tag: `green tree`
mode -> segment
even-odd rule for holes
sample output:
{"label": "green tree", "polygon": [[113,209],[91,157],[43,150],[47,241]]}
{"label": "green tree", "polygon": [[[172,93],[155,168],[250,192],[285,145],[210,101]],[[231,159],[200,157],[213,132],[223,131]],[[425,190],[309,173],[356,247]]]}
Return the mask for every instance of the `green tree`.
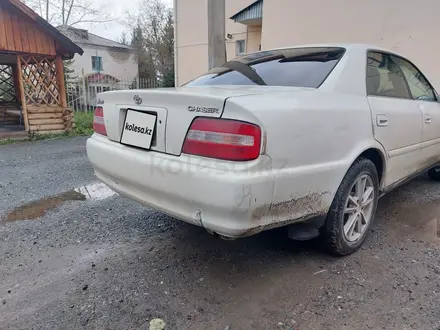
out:
{"label": "green tree", "polygon": [[67,101],[69,102],[69,107],[76,109],[78,109],[79,105],[80,93],[78,89],[78,76],[73,68],[74,60],[72,59],[63,61],[64,71],[64,80],[67,97]]}
{"label": "green tree", "polygon": [[132,28],[131,48],[132,47],[135,49],[138,66],[139,77],[143,79],[156,79],[157,74],[157,70],[150,52],[146,48],[145,44],[145,40],[142,29],[140,24],[138,24]]}
{"label": "green tree", "polygon": [[167,69],[164,74],[163,79],[163,87],[175,87],[175,77],[174,68],[170,69]]}
{"label": "green tree", "polygon": [[163,0],[141,0],[134,14],[128,14],[128,19],[132,29],[132,45],[137,51],[140,77],[144,77],[151,78],[156,77],[160,84],[169,86],[175,84],[170,82],[174,77],[174,21],[172,9],[167,6]]}
{"label": "green tree", "polygon": [[66,60],[63,62],[64,66],[64,79],[66,84],[74,80],[78,79],[78,76],[77,76],[75,71],[72,67],[74,63],[74,60],[72,59],[68,60]]}

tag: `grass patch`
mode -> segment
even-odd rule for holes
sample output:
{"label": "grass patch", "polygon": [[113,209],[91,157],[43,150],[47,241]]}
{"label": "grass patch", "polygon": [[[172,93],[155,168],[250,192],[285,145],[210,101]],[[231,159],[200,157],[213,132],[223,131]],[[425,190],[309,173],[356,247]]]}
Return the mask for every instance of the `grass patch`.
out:
{"label": "grass patch", "polygon": [[92,112],[75,112],[74,115],[75,123],[75,127],[72,132],[69,132],[75,136],[88,135],[92,135],[93,133],[93,125],[94,113]]}
{"label": "grass patch", "polygon": [[0,141],[0,145],[6,145],[18,142],[19,142],[21,141],[10,139],[1,139]]}
{"label": "grass patch", "polygon": [[53,139],[67,138],[75,136],[75,135],[72,134],[72,132],[67,132],[63,133],[56,133],[50,134],[52,133],[43,134],[33,133],[35,134],[30,134],[29,139],[28,141],[32,142],[44,140]]}
{"label": "grass patch", "polygon": [[11,139],[6,139],[0,140],[0,145],[4,145],[21,142],[28,141],[37,141],[51,139],[69,138],[77,136],[89,136],[93,134],[93,122],[94,112],[74,112],[75,127],[70,132],[51,134],[31,134],[28,139],[23,141]]}

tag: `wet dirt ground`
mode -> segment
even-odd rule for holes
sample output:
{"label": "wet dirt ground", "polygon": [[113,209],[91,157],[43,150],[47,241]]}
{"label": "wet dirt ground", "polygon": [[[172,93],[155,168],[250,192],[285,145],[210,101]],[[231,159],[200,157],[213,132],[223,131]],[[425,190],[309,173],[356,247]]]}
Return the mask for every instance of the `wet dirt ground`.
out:
{"label": "wet dirt ground", "polygon": [[151,318],[162,318],[171,329],[440,329],[440,253],[438,236],[440,213],[440,185],[423,176],[387,195],[380,202],[374,227],[363,248],[356,254],[343,258],[333,258],[323,253],[315,242],[296,243],[288,239],[285,231],[277,230],[235,241],[218,240],[201,229],[182,223],[111,192],[97,182],[86,158],[83,138],[0,146],[0,323],[0,329],[148,329]]}

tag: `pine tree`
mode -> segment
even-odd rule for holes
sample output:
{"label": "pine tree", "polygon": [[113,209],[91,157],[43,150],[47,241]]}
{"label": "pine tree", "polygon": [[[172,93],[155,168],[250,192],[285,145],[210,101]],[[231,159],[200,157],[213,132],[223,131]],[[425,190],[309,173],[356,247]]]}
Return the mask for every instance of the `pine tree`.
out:
{"label": "pine tree", "polygon": [[67,96],[67,101],[71,100],[75,100],[73,104],[69,104],[69,107],[76,109],[78,106],[78,102],[76,101],[79,97],[77,88],[78,86],[75,82],[78,78],[73,67],[74,59],[69,59],[71,60],[67,60],[63,61],[64,73],[64,80],[65,88]]}
{"label": "pine tree", "polygon": [[74,60],[72,59],[68,60],[66,60],[63,62],[64,66],[64,77],[66,88],[67,86],[67,84],[74,80],[76,80],[78,77],[75,72],[75,71],[72,67],[74,63]]}
{"label": "pine tree", "polygon": [[175,77],[174,68],[170,68],[172,69],[166,69],[163,78],[163,87],[175,87]]}
{"label": "pine tree", "polygon": [[139,72],[139,76],[142,81],[148,80],[162,86],[173,86],[174,64],[174,19],[172,9],[168,7],[163,0],[140,0],[137,11],[134,15],[128,14],[129,21],[133,22],[131,34],[131,46],[136,50]]}
{"label": "pine tree", "polygon": [[154,62],[150,53],[146,49],[145,45],[145,41],[141,26],[138,24],[132,31],[131,46],[135,49],[137,58],[138,66],[139,77],[143,79],[156,79],[157,74],[156,73],[156,68]]}

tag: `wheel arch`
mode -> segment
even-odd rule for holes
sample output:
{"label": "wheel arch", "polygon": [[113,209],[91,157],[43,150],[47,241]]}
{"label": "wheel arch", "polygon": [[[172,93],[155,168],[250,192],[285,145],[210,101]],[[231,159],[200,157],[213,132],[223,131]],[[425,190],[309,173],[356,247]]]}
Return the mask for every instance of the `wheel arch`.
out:
{"label": "wheel arch", "polygon": [[379,179],[379,187],[382,188],[384,184],[385,180],[386,168],[386,157],[384,151],[377,147],[370,147],[361,152],[356,158],[353,162],[354,163],[357,159],[361,158],[365,158],[371,160],[375,166],[377,170]]}
{"label": "wheel arch", "polygon": [[341,172],[340,176],[335,183],[336,183],[335,188],[332,193],[332,197],[333,199],[343,179],[346,175],[349,170],[357,160],[361,158],[365,158],[371,160],[375,166],[378,172],[379,184],[379,190],[382,191],[384,190],[387,170],[387,161],[386,154],[382,146],[378,143],[372,144],[371,142],[363,144],[363,146],[353,151],[347,159],[343,172]]}

